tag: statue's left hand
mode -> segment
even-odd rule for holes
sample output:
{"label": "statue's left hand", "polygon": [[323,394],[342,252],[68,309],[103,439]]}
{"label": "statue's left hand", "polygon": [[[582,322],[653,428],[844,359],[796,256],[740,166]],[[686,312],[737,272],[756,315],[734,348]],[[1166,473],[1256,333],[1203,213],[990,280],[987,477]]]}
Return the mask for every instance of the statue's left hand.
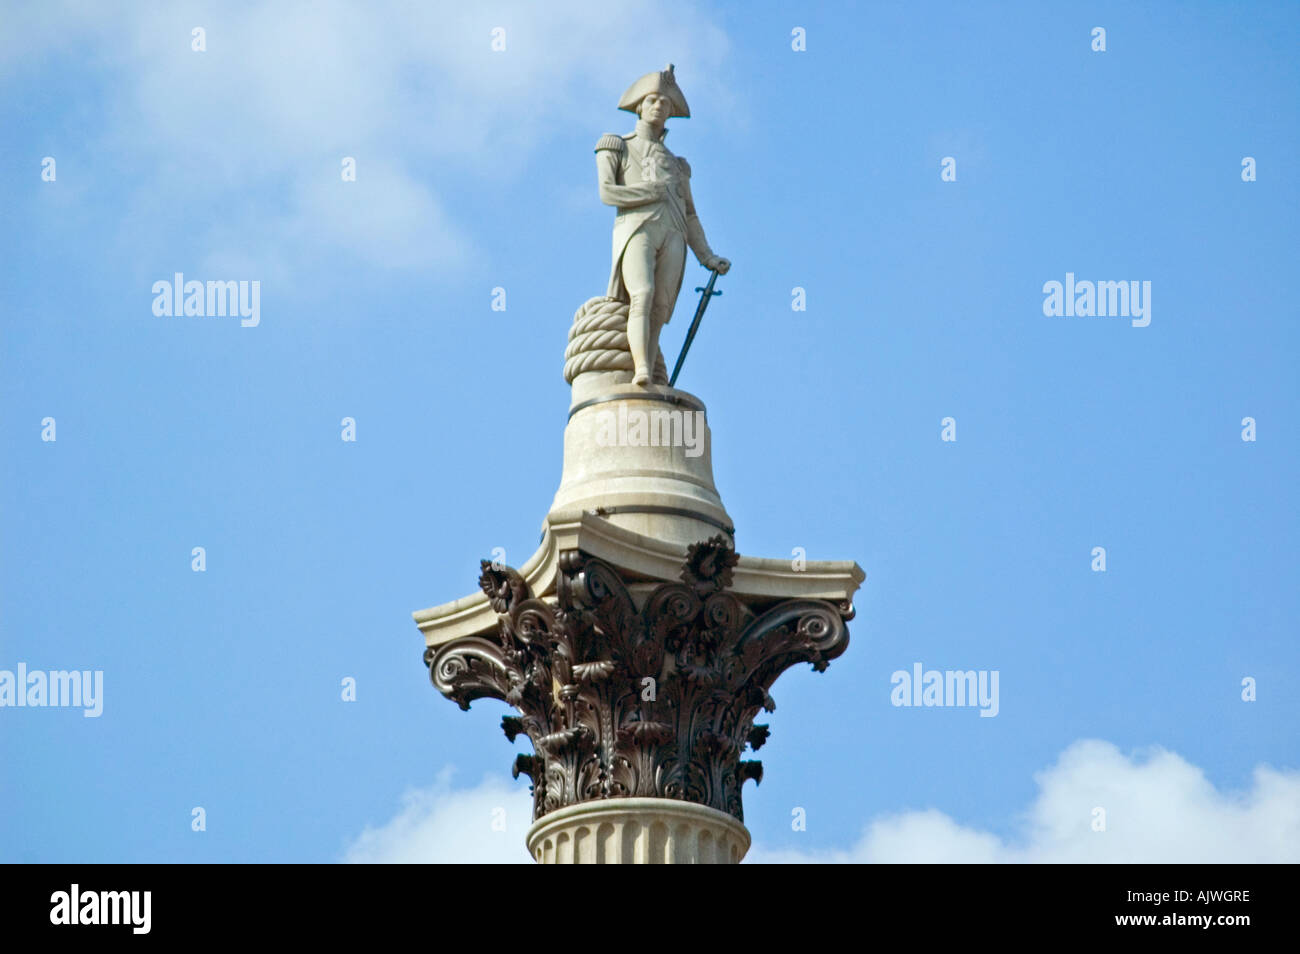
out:
{"label": "statue's left hand", "polygon": [[726,275],[732,265],[728,259],[715,255],[704,263],[705,267],[718,272],[719,275]]}

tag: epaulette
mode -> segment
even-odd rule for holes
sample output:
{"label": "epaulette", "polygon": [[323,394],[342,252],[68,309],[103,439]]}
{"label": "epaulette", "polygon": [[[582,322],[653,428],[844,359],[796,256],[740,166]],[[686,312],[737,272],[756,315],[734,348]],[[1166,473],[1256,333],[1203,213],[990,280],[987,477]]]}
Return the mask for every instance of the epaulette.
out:
{"label": "epaulette", "polygon": [[611,150],[620,153],[624,152],[626,148],[626,143],[620,136],[613,134],[606,134],[601,137],[595,149],[596,153],[602,150]]}

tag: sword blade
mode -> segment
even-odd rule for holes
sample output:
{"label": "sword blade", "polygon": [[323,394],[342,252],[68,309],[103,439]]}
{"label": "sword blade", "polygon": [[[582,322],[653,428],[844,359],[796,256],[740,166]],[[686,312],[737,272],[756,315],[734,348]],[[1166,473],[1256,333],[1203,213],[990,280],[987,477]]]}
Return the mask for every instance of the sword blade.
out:
{"label": "sword blade", "polygon": [[697,332],[710,299],[715,295],[721,295],[721,291],[714,292],[714,284],[718,275],[717,270],[712,270],[707,285],[703,288],[695,288],[702,293],[701,299],[694,316],[670,379],[670,387],[674,386],[684,362],[687,353]]}

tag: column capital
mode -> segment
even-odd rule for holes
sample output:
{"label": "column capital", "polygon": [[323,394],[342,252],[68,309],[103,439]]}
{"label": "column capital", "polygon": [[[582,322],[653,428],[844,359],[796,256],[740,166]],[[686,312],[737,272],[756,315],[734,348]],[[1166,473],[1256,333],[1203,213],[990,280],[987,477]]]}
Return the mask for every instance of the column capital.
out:
{"label": "column capital", "polygon": [[611,799],[672,799],[708,807],[743,822],[741,790],[746,779],[762,780],[762,763],[741,757],[767,740],[768,726],[754,723],[760,712],[775,709],[769,690],[781,672],[803,662],[820,672],[847,647],[851,602],[809,598],[740,597],[731,588],[739,558],[722,534],[689,546],[676,581],[645,580],[579,548],[558,551],[548,596],[537,596],[530,581],[512,568],[482,560],[480,586],[496,618],[496,632],[454,637],[430,646],[424,655],[434,686],[466,710],[475,698],[503,699],[521,714],[504,717],[502,727],[512,743],[522,733],[531,739],[535,753],[518,755],[513,772],[531,778],[535,821],[574,805]]}

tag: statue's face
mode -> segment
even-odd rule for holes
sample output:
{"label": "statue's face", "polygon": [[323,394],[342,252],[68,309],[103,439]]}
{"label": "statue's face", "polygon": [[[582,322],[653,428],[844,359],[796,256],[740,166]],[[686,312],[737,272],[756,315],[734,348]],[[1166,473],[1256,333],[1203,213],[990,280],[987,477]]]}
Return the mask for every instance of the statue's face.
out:
{"label": "statue's face", "polygon": [[656,93],[649,93],[643,99],[641,105],[641,117],[648,122],[655,123],[663,123],[668,117],[671,110],[671,100]]}

